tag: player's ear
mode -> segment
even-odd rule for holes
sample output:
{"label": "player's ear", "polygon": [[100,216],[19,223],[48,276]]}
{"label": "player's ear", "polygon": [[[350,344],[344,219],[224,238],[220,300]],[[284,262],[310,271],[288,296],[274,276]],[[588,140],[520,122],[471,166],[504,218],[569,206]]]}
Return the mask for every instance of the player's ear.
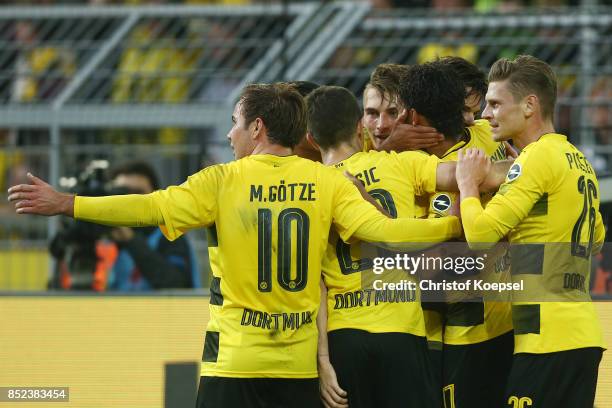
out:
{"label": "player's ear", "polygon": [[531,94],[531,95],[526,96],[523,100],[522,105],[523,112],[525,116],[526,117],[530,117],[534,114],[536,110],[539,105],[539,101],[536,95]]}
{"label": "player's ear", "polygon": [[408,114],[407,118],[406,123],[410,124],[414,126],[419,125],[427,125],[428,127],[428,123],[424,123],[422,122],[427,122],[422,115],[421,115],[413,108],[408,109]]}
{"label": "player's ear", "polygon": [[401,108],[400,113],[396,120],[396,124],[404,124],[409,123],[408,120],[409,111],[406,108],[402,107]]}
{"label": "player's ear", "polygon": [[256,139],[261,133],[264,127],[264,125],[262,119],[258,117],[252,122],[250,126],[251,128],[251,135],[253,139]]}
{"label": "player's ear", "polygon": [[320,147],[316,141],[315,142],[314,138],[310,132],[307,132],[306,137],[307,142],[315,149],[319,151],[320,151]]}

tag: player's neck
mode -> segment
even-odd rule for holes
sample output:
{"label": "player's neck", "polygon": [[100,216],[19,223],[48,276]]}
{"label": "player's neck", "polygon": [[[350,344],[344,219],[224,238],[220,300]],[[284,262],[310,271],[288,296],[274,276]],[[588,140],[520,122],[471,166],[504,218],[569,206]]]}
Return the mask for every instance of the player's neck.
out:
{"label": "player's neck", "polygon": [[267,143],[261,143],[256,145],[251,155],[260,155],[267,154],[279,156],[288,156],[293,155],[293,151],[291,148],[283,146],[277,144]]}
{"label": "player's neck", "polygon": [[337,147],[331,148],[321,152],[322,160],[323,164],[328,166],[336,164],[348,158],[354,154],[360,151],[357,146],[349,143],[343,143]]}
{"label": "player's neck", "polygon": [[447,138],[444,139],[444,140],[437,145],[433,147],[426,149],[427,152],[436,156],[440,158],[442,158],[446,152],[456,144],[458,143],[456,142],[458,141]]}
{"label": "player's neck", "polygon": [[555,133],[554,125],[553,125],[551,120],[540,120],[529,123],[524,132],[517,137],[513,139],[514,144],[521,150],[528,145],[532,143],[537,141],[542,136],[549,133]]}

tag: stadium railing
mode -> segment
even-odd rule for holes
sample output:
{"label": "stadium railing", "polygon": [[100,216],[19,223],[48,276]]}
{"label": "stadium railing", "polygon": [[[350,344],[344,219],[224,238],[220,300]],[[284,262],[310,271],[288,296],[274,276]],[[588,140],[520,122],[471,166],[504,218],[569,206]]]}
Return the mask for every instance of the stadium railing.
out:
{"label": "stadium railing", "polygon": [[[232,159],[224,137],[229,126],[232,107],[244,83],[299,79],[345,86],[360,95],[373,67],[382,62],[414,64],[442,55],[459,55],[487,70],[498,57],[527,53],[549,61],[559,76],[560,89],[556,123],[558,130],[565,133],[588,154],[598,171],[607,172],[612,153],[610,116],[612,96],[611,7],[588,7],[515,11],[510,14],[462,12],[445,13],[429,10],[374,10],[366,3],[282,4],[229,7],[207,6],[103,7],[60,6],[50,7],[3,7],[0,16],[0,199],[5,198],[6,186],[22,179],[26,168],[59,186],[60,177],[78,175],[91,159],[106,159],[112,164],[133,157],[148,158],[162,175],[164,184],[177,183],[206,164]],[[29,273],[15,270],[9,260],[23,241],[44,255],[48,239],[57,229],[57,220],[16,217],[6,205],[0,207],[1,274]],[[603,202],[612,201],[612,182],[602,179],[601,187]],[[199,253],[205,253],[205,243],[198,238]]]}

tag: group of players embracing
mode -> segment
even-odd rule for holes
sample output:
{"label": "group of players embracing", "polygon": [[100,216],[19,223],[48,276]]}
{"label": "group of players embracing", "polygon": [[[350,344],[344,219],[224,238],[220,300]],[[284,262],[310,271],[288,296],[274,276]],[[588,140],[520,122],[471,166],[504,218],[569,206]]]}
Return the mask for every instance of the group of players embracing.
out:
{"label": "group of players embracing", "polygon": [[[364,91],[363,108],[347,88],[302,82],[247,85],[232,112],[233,126],[227,135],[237,160],[204,168],[182,184],[145,195],[78,197],[57,192],[33,175],[30,183],[8,189],[18,213],[69,216],[98,223],[135,226],[158,225],[170,240],[194,228],[207,227],[212,275],[209,320],[204,342],[198,407],[293,407],[520,408],[592,408],[604,343],[600,325],[588,292],[590,257],[603,243],[605,233],[600,215],[598,181],[587,159],[553,127],[557,85],[552,68],[533,56],[496,60],[487,77],[478,67],[460,58],[450,57],[419,65],[382,64],[375,68]],[[424,251],[449,240],[466,241],[471,247],[486,250],[501,240],[508,242],[486,263],[491,275],[528,283],[533,292],[502,300],[471,293],[451,299],[428,301],[420,291],[375,290],[371,282],[373,257]],[[425,279],[417,273],[409,279]]]}

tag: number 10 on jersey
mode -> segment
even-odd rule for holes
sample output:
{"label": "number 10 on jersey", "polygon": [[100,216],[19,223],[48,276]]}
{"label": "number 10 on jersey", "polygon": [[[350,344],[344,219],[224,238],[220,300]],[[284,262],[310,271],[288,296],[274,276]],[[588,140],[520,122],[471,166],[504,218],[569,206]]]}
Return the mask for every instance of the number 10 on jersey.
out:
{"label": "number 10 on jersey", "polygon": [[[280,212],[277,221],[277,281],[282,288],[288,291],[295,292],[303,290],[307,284],[308,262],[309,227],[309,217],[304,211],[298,208],[286,208]],[[272,211],[268,209],[258,209],[258,291],[263,292],[272,292],[272,251],[273,243],[272,234],[273,228]],[[296,278],[291,277],[292,262],[295,262]],[[296,231],[296,243],[292,242],[292,229],[295,225]],[[295,259],[292,259],[292,250],[294,244],[296,246]]]}

